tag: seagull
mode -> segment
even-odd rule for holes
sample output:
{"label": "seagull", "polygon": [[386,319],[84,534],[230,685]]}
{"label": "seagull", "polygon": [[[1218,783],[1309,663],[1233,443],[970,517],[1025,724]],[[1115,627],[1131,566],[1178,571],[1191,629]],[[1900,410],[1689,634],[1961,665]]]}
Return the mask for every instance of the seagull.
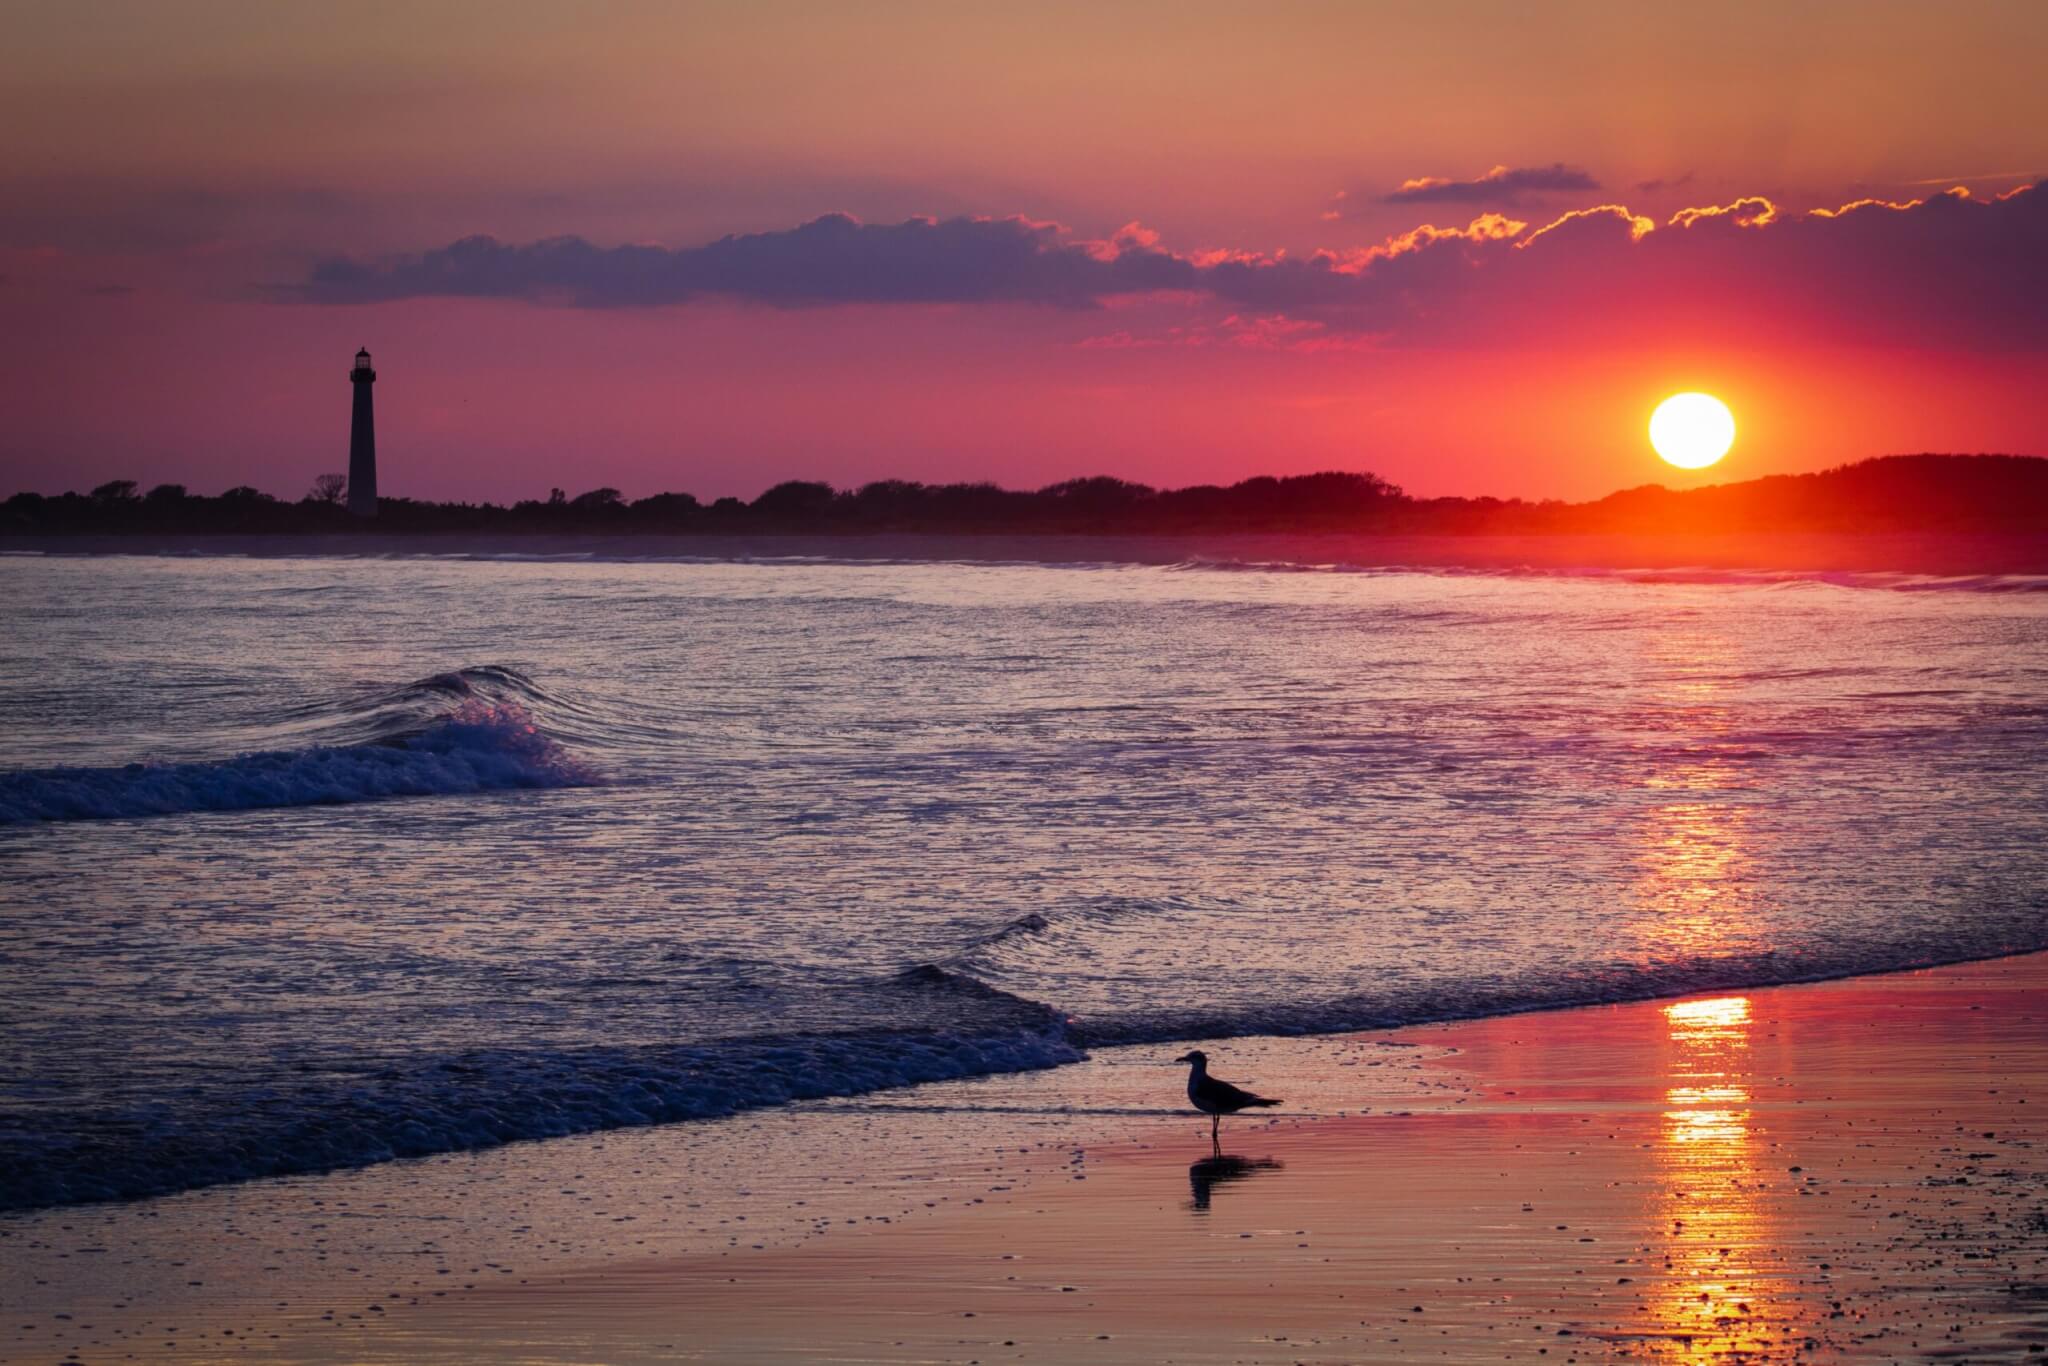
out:
{"label": "seagull", "polygon": [[1281,1104],[1280,1100],[1260,1097],[1208,1075],[1206,1054],[1196,1049],[1174,1060],[1192,1064],[1186,1092],[1193,1107],[1212,1116],[1212,1144],[1220,1144],[1220,1117],[1248,1108],[1272,1107]]}

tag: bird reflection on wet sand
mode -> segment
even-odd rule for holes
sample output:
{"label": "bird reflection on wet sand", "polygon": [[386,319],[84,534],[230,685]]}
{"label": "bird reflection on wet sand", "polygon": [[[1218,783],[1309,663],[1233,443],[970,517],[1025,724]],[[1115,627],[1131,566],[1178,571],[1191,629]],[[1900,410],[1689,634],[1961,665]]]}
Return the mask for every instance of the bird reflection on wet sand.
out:
{"label": "bird reflection on wet sand", "polygon": [[1270,1158],[1250,1159],[1235,1155],[1221,1153],[1191,1163],[1188,1174],[1192,1197],[1191,1208],[1198,1212],[1206,1212],[1210,1207],[1212,1190],[1215,1186],[1244,1180],[1259,1172],[1282,1169],[1283,1163]]}

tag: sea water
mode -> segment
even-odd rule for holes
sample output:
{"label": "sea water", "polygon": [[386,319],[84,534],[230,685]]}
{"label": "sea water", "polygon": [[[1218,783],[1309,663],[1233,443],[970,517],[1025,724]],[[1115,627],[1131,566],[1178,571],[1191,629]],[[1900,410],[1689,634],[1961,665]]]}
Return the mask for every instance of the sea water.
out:
{"label": "sea water", "polygon": [[1315,562],[968,563],[790,556],[748,561],[461,558],[5,557],[0,585],[0,1209],[129,1196],[1064,1063],[1104,1044],[1349,1029],[1901,968],[2048,946],[2048,582],[2020,578],[1354,570]]}

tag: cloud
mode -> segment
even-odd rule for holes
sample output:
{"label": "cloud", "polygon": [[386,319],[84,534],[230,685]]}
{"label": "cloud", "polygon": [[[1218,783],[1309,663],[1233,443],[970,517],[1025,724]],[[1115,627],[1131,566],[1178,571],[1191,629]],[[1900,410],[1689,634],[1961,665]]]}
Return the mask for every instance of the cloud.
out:
{"label": "cloud", "polygon": [[424,253],[373,263],[338,257],[317,264],[304,282],[281,291],[284,297],[315,303],[360,304],[423,297],[509,298],[587,308],[672,306],[717,297],[791,308],[855,304],[1025,304],[1088,310],[1120,297],[1166,293],[1206,295],[1266,311],[1290,308],[1312,310],[1365,301],[1378,287],[1368,276],[1370,264],[1453,241],[1507,240],[1527,226],[1496,214],[1483,215],[1464,228],[1421,227],[1363,252],[1295,257],[1226,251],[1183,254],[1161,248],[1156,234],[1130,223],[1107,241],[1077,239],[1057,225],[1018,217],[912,218],[896,224],[867,224],[833,213],[791,229],[725,237],[701,246],[670,248],[653,245],[598,246],[576,236],[518,245],[476,235]]}
{"label": "cloud", "polygon": [[1511,168],[1498,164],[1482,176],[1465,181],[1426,176],[1405,181],[1399,188],[1381,197],[1385,203],[1449,203],[1513,205],[1532,197],[1538,198],[1557,193],[1599,190],[1600,184],[1589,173],[1559,162],[1546,167]]}
{"label": "cloud", "polygon": [[[1694,207],[1678,210],[1670,220],[1670,226],[1689,227],[1703,220],[1726,216],[1738,227],[1761,227],[1776,221],[1780,212],[1779,207],[1768,199],[1758,195],[1739,199],[1727,205]],[[1815,211],[1825,216],[1831,211]],[[1899,209],[1905,206],[1891,205]]]}
{"label": "cloud", "polygon": [[[1518,250],[1525,249],[1550,234],[1562,231],[1572,231],[1575,224],[1591,223],[1610,231],[1618,229],[1625,230],[1629,241],[1636,243],[1657,229],[1654,219],[1633,213],[1625,205],[1605,204],[1584,209],[1569,211],[1550,223],[1525,236],[1517,235],[1514,245]],[[1688,211],[1717,214],[1720,210]]]}
{"label": "cloud", "polygon": [[1945,188],[1973,183],[2018,181],[2037,182],[2043,178],[2043,173],[2039,171],[2026,172],[2005,171],[1998,172],[1940,176],[1901,182],[1908,187],[1940,187]]}
{"label": "cloud", "polygon": [[1638,192],[1651,193],[1682,188],[1692,183],[1695,178],[1695,172],[1688,171],[1675,177],[1661,177],[1643,180],[1636,183],[1634,187]]}
{"label": "cloud", "polygon": [[1354,333],[1395,345],[1490,345],[1539,341],[1587,343],[1818,341],[1878,345],[2048,348],[2048,190],[2025,188],[1984,200],[1960,191],[1901,203],[1871,200],[1798,214],[1759,196],[1680,210],[1661,223],[1616,204],[1569,211],[1540,226],[1492,212],[1452,228],[1425,225],[1366,249],[1298,256],[1237,251],[1175,252],[1134,224],[1106,240],[1081,239],[1056,225],[1020,218],[913,219],[880,225],[832,214],[791,229],[728,237],[696,247],[597,246],[577,237],[509,245],[484,236],[384,262],[328,260],[287,295],[310,303],[359,304],[428,296],[513,299],[589,308],[677,306],[715,297],[789,309],[844,305],[1025,305],[1085,311],[1135,297],[1194,313],[1188,327],[1220,329],[1227,316],[1257,319],[1259,344]]}
{"label": "cloud", "polygon": [[372,266],[341,258],[317,265],[302,292],[317,302],[366,302],[428,295],[526,298],[589,307],[649,307],[722,296],[787,307],[841,304],[1015,302],[1071,308],[1093,307],[1106,296],[1199,287],[1199,266],[1156,248],[1134,224],[1106,243],[1075,242],[1056,225],[1021,218],[912,218],[896,224],[868,224],[833,213],[787,230],[728,236],[705,245],[672,249],[649,245],[599,247],[573,236],[514,246],[481,235],[421,255]]}

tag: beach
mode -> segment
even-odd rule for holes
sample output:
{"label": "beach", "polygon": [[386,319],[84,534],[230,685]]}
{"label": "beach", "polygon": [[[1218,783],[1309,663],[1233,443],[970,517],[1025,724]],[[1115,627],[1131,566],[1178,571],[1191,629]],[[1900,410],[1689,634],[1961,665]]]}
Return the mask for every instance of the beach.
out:
{"label": "beach", "polygon": [[1209,1045],[1215,1071],[1290,1101],[1270,1118],[1226,1120],[1220,1159],[1211,1155],[1206,1122],[1180,1105],[1173,1046],[1105,1049],[1068,1068],[931,1085],[736,1117],[199,1191],[160,1200],[12,1215],[1,1225],[9,1360],[985,1361],[2026,1360],[2048,1347],[2048,1172],[2034,1079],[2048,1060],[2048,954],[1923,971],[1309,1039],[1243,1039]]}
{"label": "beach", "polygon": [[[2041,895],[2048,841],[2040,667],[2048,620],[2030,579],[1827,574],[1343,572],[1319,560],[1011,563],[10,556],[0,668],[0,952],[10,1064],[0,1094],[0,1356],[21,1360],[1331,1360],[2027,1353],[2041,1236],[2025,1079],[2041,1075]],[[1199,1040],[1218,1076],[1286,1102],[1210,1137],[1173,1060]]]}

